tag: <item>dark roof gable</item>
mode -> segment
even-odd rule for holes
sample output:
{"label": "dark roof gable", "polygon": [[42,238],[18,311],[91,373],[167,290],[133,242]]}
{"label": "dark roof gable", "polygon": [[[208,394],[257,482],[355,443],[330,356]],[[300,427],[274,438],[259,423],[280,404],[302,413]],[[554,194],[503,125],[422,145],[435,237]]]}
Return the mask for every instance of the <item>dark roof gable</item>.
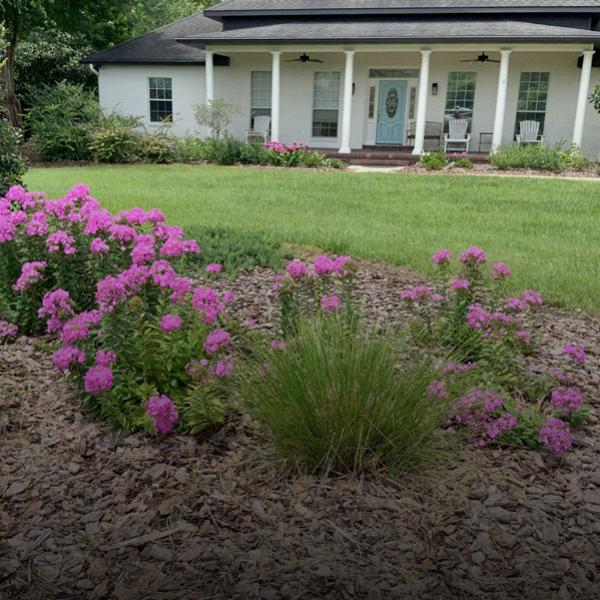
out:
{"label": "dark roof gable", "polygon": [[116,64],[120,63],[131,64],[204,64],[204,52],[199,48],[177,42],[177,38],[200,35],[221,31],[222,27],[221,23],[205,17],[201,12],[190,16],[108,49],[86,57],[82,62],[97,64]]}

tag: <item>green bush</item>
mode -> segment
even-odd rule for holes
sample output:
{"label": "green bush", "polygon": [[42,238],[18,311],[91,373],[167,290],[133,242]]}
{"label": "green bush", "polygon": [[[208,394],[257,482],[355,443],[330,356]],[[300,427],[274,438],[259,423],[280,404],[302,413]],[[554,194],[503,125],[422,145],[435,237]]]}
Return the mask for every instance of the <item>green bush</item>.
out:
{"label": "green bush", "polygon": [[250,143],[242,144],[240,148],[240,154],[239,161],[243,164],[260,165],[268,163],[268,153],[265,147],[261,144],[254,142]]}
{"label": "green bush", "polygon": [[11,186],[21,184],[23,176],[27,170],[26,162],[20,152],[19,146],[21,139],[21,134],[20,130],[14,128],[3,118],[0,122],[0,196],[4,194]]}
{"label": "green bush", "polygon": [[220,263],[228,273],[233,274],[240,270],[250,270],[256,266],[263,266],[277,270],[281,268],[283,260],[283,254],[280,244],[261,233],[255,232],[245,232],[227,228],[192,225],[187,230],[193,239],[202,239],[202,252],[199,256],[202,266],[212,263]]}
{"label": "green bush", "polygon": [[502,170],[511,169],[527,169],[544,171],[559,172],[566,170],[584,170],[589,167],[589,163],[579,148],[573,147],[563,150],[559,144],[554,147],[546,147],[540,144],[528,144],[519,146],[504,147],[491,156],[490,162],[495,167]]}
{"label": "green bush", "polygon": [[142,139],[139,133],[127,126],[118,124],[111,124],[106,127],[97,129],[93,132],[91,141],[89,147],[95,160],[102,162],[119,163],[136,161],[142,152]]}
{"label": "green bush", "polygon": [[421,155],[419,165],[429,171],[434,170],[441,170],[446,166],[447,162],[446,156],[440,152],[426,152]]}
{"label": "green bush", "polygon": [[474,165],[470,159],[466,157],[459,157],[451,161],[453,162],[448,165],[452,168],[473,169]]}
{"label": "green bush", "polygon": [[170,163],[176,161],[176,144],[175,139],[167,135],[159,134],[147,134],[141,136],[139,140],[139,157],[146,162],[155,163]]}
{"label": "green bush", "polygon": [[329,168],[338,169],[342,167],[344,163],[338,159],[331,159],[321,152],[315,151],[309,151],[303,156],[301,165],[310,168]]}
{"label": "green bush", "polygon": [[414,362],[402,369],[398,369],[399,353],[394,343],[384,336],[373,334],[334,316],[300,323],[298,335],[282,350],[275,350],[268,354],[267,364],[259,367],[255,377],[249,376],[246,393],[251,402],[250,409],[272,433],[277,450],[291,463],[322,473],[345,472],[362,473],[380,468],[403,469],[413,467],[436,456],[440,449],[436,433],[446,414],[445,403],[427,398],[426,391],[435,376],[429,369]]}
{"label": "green bush", "polygon": [[203,159],[209,162],[215,163],[219,165],[232,165],[240,162],[243,143],[231,137],[227,136],[221,139],[208,138],[205,142]]}
{"label": "green bush", "polygon": [[26,115],[26,125],[30,129],[32,141],[38,149],[43,160],[51,161],[70,160],[88,160],[92,158],[91,144],[94,125],[98,123],[101,117],[101,112],[95,93],[85,89],[82,85],[75,85],[62,82],[53,87],[47,86],[39,90],[32,99],[33,106]]}
{"label": "green bush", "polygon": [[192,136],[188,136],[184,138],[175,138],[175,158],[176,162],[189,162],[206,160],[206,144],[204,140],[198,137]]}

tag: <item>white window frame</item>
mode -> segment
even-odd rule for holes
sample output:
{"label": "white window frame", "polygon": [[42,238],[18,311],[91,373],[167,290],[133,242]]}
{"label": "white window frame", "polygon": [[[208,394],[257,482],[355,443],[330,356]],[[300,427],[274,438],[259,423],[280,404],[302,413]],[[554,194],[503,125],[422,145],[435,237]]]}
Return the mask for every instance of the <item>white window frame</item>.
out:
{"label": "white window frame", "polygon": [[[470,117],[463,113],[459,118],[469,120],[469,126],[468,131],[472,131],[475,111],[475,105],[477,90],[477,78],[478,72],[471,70],[452,70],[448,72],[446,95],[444,102],[444,131],[447,131],[448,121],[448,116],[456,107],[463,108],[468,108],[456,103],[457,98],[455,93],[454,100],[455,98],[454,108],[448,108],[450,89],[450,82],[452,74],[466,74],[473,75],[473,92],[472,106],[470,108]],[[466,86],[461,89],[463,103],[466,102],[465,93],[470,93]],[[463,81],[467,81],[465,78]]]}
{"label": "white window frame", "polygon": [[[173,77],[167,76],[153,76],[148,76],[146,89],[147,97],[147,112],[149,124],[154,127],[167,126],[172,126],[174,121],[175,115],[174,88],[174,81]],[[171,84],[171,99],[163,100],[171,103],[171,121],[165,121],[161,120],[157,121],[152,121],[152,114],[151,103],[154,101],[161,101],[161,99],[151,98],[151,80],[156,79],[170,80]]]}
{"label": "white window frame", "polygon": [[[272,116],[272,70],[257,70],[259,69],[250,71],[250,110],[249,114],[250,118],[250,127],[253,127],[254,110],[267,111],[268,109],[268,114],[262,113],[266,116]],[[254,97],[253,93],[254,81],[254,73],[262,73],[260,74],[268,73],[270,77],[269,92],[266,97],[266,102],[265,106],[254,106]]]}
{"label": "white window frame", "polygon": [[[520,122],[524,120],[539,120],[537,119],[532,119],[530,115],[542,115],[543,117],[540,123],[539,135],[543,135],[546,123],[546,118],[548,110],[549,95],[550,87],[550,77],[551,73],[548,71],[522,71],[519,75],[517,94],[517,101],[515,117],[515,134],[518,134],[520,129]],[[543,110],[535,109],[519,110],[519,99],[522,92],[521,85],[523,82],[523,77],[526,73],[530,76],[527,82],[528,86],[526,92],[527,95],[532,94],[539,94],[541,91],[534,92],[530,90],[531,78],[531,74],[547,75],[546,83],[547,87],[545,92],[546,96]],[[540,101],[536,96],[536,106]],[[526,115],[523,117],[519,117],[520,113]]]}
{"label": "white window frame", "polygon": [[[340,117],[341,107],[341,97],[343,89],[342,82],[342,76],[341,71],[331,70],[314,70],[312,80],[313,81],[312,86],[313,87],[310,123],[311,139],[316,140],[328,141],[332,142],[339,139],[341,121]],[[337,111],[336,136],[332,136],[314,135],[314,115],[316,110],[328,110],[333,111],[334,109],[315,108],[317,74],[337,74],[338,78],[338,89],[337,106],[335,110]]]}

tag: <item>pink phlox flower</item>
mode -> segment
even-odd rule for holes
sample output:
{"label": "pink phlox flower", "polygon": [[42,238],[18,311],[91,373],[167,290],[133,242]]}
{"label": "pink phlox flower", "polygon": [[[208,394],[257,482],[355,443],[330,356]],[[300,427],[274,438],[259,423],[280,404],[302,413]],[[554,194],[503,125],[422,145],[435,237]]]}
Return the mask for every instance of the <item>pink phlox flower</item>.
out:
{"label": "pink phlox flower", "polygon": [[153,261],[155,258],[155,251],[154,247],[155,239],[152,235],[144,234],[140,234],[136,239],[135,245],[131,252],[131,257],[134,264],[141,265],[145,263]]}
{"label": "pink phlox flower", "polygon": [[332,274],[335,270],[335,265],[334,260],[329,257],[324,255],[319,255],[314,260],[314,270],[317,275],[322,276]]}
{"label": "pink phlox flower", "polygon": [[271,343],[271,351],[277,350],[278,351],[283,351],[285,350],[287,345],[285,341],[281,340],[273,340]]}
{"label": "pink phlox flower", "polygon": [[127,244],[131,243],[135,241],[138,235],[136,231],[133,227],[126,225],[118,224],[114,224],[109,228],[110,238],[119,242],[122,244]]}
{"label": "pink phlox flower", "polygon": [[53,353],[53,363],[56,368],[63,371],[69,370],[73,364],[84,364],[86,357],[85,352],[84,352],[78,348],[69,346],[64,346]]}
{"label": "pink phlox flower", "polygon": [[75,238],[65,231],[59,230],[50,234],[47,239],[46,243],[49,253],[57,252],[61,250],[66,255],[72,255],[76,253]]}
{"label": "pink phlox flower", "polygon": [[[99,209],[91,212],[87,215],[87,219],[84,228],[84,235],[95,235],[99,232],[110,232],[115,225],[112,217],[109,211],[105,209]],[[117,230],[117,235],[119,235],[119,230]],[[114,235],[112,239],[117,239]]]}
{"label": "pink phlox flower", "polygon": [[80,203],[84,200],[88,199],[90,195],[90,189],[86,184],[80,183],[73,186],[64,197],[68,199]]}
{"label": "pink phlox flower", "polygon": [[527,307],[527,303],[519,298],[511,297],[506,300],[505,304],[505,308],[516,312],[520,312],[524,311]]}
{"label": "pink phlox flower", "polygon": [[174,226],[169,226],[159,222],[154,226],[153,231],[154,235],[160,240],[165,241],[169,239],[178,240],[182,240],[184,236],[184,232],[181,228]]}
{"label": "pink phlox flower", "polygon": [[12,287],[12,290],[23,293],[43,279],[43,270],[47,267],[47,263],[43,261],[35,261],[31,262],[23,263],[20,276]]}
{"label": "pink phlox flower", "polygon": [[8,216],[0,215],[0,244],[2,244],[13,241],[17,231],[16,227]]}
{"label": "pink phlox flower", "polygon": [[143,209],[136,207],[129,210],[120,211],[115,218],[116,221],[124,221],[131,225],[141,225],[147,222],[148,218],[147,213]]}
{"label": "pink phlox flower", "polygon": [[471,282],[467,279],[454,279],[451,283],[452,287],[457,290],[462,290],[467,289],[471,286]]}
{"label": "pink phlox flower", "polygon": [[416,286],[412,288],[401,292],[401,299],[411,302],[418,303],[428,298],[431,294],[431,288],[426,285],[422,284]]}
{"label": "pink phlox flower", "polygon": [[321,302],[321,309],[327,312],[331,313],[336,312],[341,309],[342,305],[342,301],[340,297],[331,291],[328,295],[323,295]]}
{"label": "pink phlox flower", "polygon": [[97,395],[111,389],[113,382],[113,374],[110,368],[101,366],[96,366],[90,368],[87,372],[84,379],[84,387],[86,392],[91,395]]}
{"label": "pink phlox flower", "polygon": [[480,249],[477,247],[471,247],[460,254],[460,260],[465,264],[474,266],[484,264],[487,262],[487,256],[484,250]]}
{"label": "pink phlox flower", "polygon": [[90,249],[91,253],[96,254],[105,254],[109,252],[109,246],[107,242],[100,238],[94,238],[90,244]]}
{"label": "pink phlox flower", "polygon": [[206,272],[215,274],[220,273],[222,272],[223,268],[221,264],[217,263],[208,263],[205,268]]}
{"label": "pink phlox flower", "polygon": [[443,366],[441,370],[442,374],[448,373],[459,374],[465,373],[471,370],[477,366],[477,363],[473,362],[461,363],[452,362],[448,362]]}
{"label": "pink phlox flower", "polygon": [[199,246],[195,240],[182,240],[172,237],[166,240],[160,249],[160,254],[164,256],[174,257],[178,257],[184,254],[191,254],[200,252]]}
{"label": "pink phlox flower", "polygon": [[172,432],[175,424],[179,419],[179,415],[175,405],[171,399],[166,395],[161,395],[155,394],[147,401],[145,409],[151,420],[155,429],[159,433],[168,433]]}
{"label": "pink phlox flower", "polygon": [[80,315],[78,315],[64,323],[60,335],[60,342],[66,345],[71,345],[88,337],[90,332],[88,325]]}
{"label": "pink phlox flower", "polygon": [[109,275],[97,282],[96,289],[95,298],[101,310],[109,312],[113,310],[117,304],[126,298],[126,290],[124,282],[120,278]]}
{"label": "pink phlox flower", "polygon": [[551,402],[554,407],[566,413],[572,413],[578,411],[584,403],[584,397],[582,393],[575,388],[569,387],[558,387],[551,390]]}
{"label": "pink phlox flower", "polygon": [[490,313],[484,309],[481,305],[477,304],[473,304],[468,307],[467,312],[467,324],[472,327],[480,331],[486,327],[490,321]]}
{"label": "pink phlox flower", "polygon": [[181,316],[174,314],[167,314],[162,317],[160,321],[160,325],[161,329],[164,333],[170,333],[179,329],[180,329],[183,323]]}
{"label": "pink phlox flower", "polygon": [[585,365],[587,357],[584,347],[580,345],[566,344],[563,348],[564,354],[570,357],[574,364],[581,366]]}
{"label": "pink phlox flower", "polygon": [[102,367],[108,368],[117,362],[117,356],[114,350],[105,350],[101,349],[97,351],[96,358],[96,365]]}
{"label": "pink phlox flower", "polygon": [[352,258],[350,256],[342,255],[335,258],[333,266],[334,270],[339,276],[344,276],[348,274],[347,264],[348,265],[352,262]]}
{"label": "pink phlox flower", "polygon": [[504,263],[495,263],[493,266],[491,275],[493,279],[498,280],[504,280],[508,278],[513,273],[509,266]]}
{"label": "pink phlox flower", "polygon": [[37,310],[38,317],[47,321],[47,326],[49,333],[56,333],[62,329],[64,319],[73,315],[73,310],[68,291],[62,289],[58,289],[44,294],[42,301],[42,306]]}
{"label": "pink phlox flower", "polygon": [[31,219],[27,226],[27,235],[31,237],[41,237],[45,236],[48,232],[49,226],[48,228],[47,216],[44,211],[37,211],[32,214]]}
{"label": "pink phlox flower", "polygon": [[204,343],[204,347],[205,351],[209,354],[213,354],[226,347],[230,344],[231,337],[229,333],[223,329],[215,329],[207,335]]}
{"label": "pink phlox flower", "polygon": [[214,324],[219,316],[225,309],[224,303],[220,302],[217,292],[214,289],[206,287],[199,287],[194,289],[192,299],[192,307],[199,311],[203,318],[204,323],[209,324]]}
{"label": "pink phlox flower", "polygon": [[291,278],[297,279],[302,277],[308,274],[308,270],[306,266],[302,261],[295,260],[287,264],[286,271]]}
{"label": "pink phlox flower", "polygon": [[129,296],[136,294],[142,289],[150,277],[150,270],[146,267],[134,264],[120,273],[117,277],[122,284],[126,295]]}
{"label": "pink phlox flower", "polygon": [[515,333],[515,336],[523,342],[526,343],[530,343],[532,339],[531,333],[525,330],[520,330]]}
{"label": "pink phlox flower", "polygon": [[157,208],[152,208],[146,212],[146,216],[148,221],[155,224],[161,223],[165,221],[165,217],[163,213]]}
{"label": "pink phlox flower", "polygon": [[230,376],[234,370],[234,364],[233,360],[229,359],[219,359],[211,369],[211,372],[217,377],[221,378]]}
{"label": "pink phlox flower", "polygon": [[0,338],[10,338],[16,336],[18,332],[18,326],[9,322],[4,320],[0,320]]}
{"label": "pink phlox flower", "polygon": [[522,293],[522,297],[525,302],[530,305],[542,305],[543,301],[541,293],[533,290],[527,290]]}
{"label": "pink phlox flower", "polygon": [[573,438],[571,432],[567,424],[559,418],[551,417],[545,421],[539,431],[538,438],[544,448],[556,454],[561,454],[572,448]]}
{"label": "pink phlox flower", "polygon": [[441,249],[434,252],[432,256],[432,261],[434,264],[439,266],[446,265],[450,262],[452,258],[452,254],[450,250],[446,249]]}

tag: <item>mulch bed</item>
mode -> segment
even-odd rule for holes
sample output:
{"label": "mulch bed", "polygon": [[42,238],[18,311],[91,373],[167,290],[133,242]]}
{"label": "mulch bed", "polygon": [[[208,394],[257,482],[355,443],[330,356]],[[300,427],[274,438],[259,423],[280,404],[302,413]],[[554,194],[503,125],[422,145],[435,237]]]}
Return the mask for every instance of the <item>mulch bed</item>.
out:
{"label": "mulch bed", "polygon": [[[585,383],[592,407],[590,418],[573,451],[560,460],[540,452],[467,448],[447,464],[393,480],[383,475],[362,479],[347,477],[321,481],[311,476],[292,476],[279,469],[266,438],[246,415],[236,415],[224,429],[205,441],[177,435],[158,442],[137,434],[118,440],[103,425],[83,412],[67,379],[56,372],[39,341],[23,338],[0,350],[0,599],[83,599],[87,598],[231,600],[390,599],[591,599],[600,597],[600,321],[584,314],[545,309],[541,353],[529,360],[532,371],[558,364],[563,342],[585,343],[589,358]],[[370,315],[402,315],[399,290],[422,279],[410,270],[362,260],[358,279]],[[264,268],[220,284],[243,292],[235,307],[239,314],[269,321],[271,311],[265,299],[273,274]]]}

